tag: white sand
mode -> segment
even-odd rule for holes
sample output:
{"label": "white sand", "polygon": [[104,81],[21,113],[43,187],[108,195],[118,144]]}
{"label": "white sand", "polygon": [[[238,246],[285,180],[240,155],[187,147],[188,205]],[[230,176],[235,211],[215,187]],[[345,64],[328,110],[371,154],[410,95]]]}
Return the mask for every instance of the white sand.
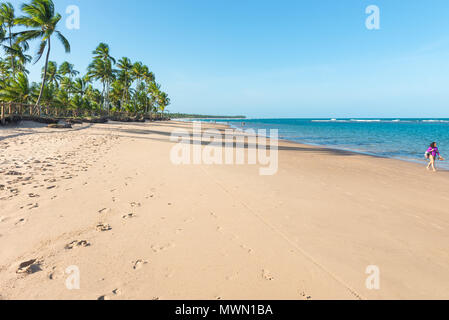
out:
{"label": "white sand", "polygon": [[[281,143],[279,170],[276,176],[259,176],[259,166],[209,166],[203,165],[175,166],[168,160],[173,143],[169,142],[169,133],[176,128],[191,128],[187,123],[172,122],[151,124],[101,124],[76,126],[71,130],[56,130],[34,125],[0,129],[0,299],[194,299],[449,299],[449,176],[448,172],[430,173],[419,165],[393,160],[343,153],[285,142]],[[64,272],[68,266],[77,266],[80,271],[80,290],[67,290],[65,283],[67,276]],[[369,264],[380,268],[380,290],[367,290],[365,283]],[[20,263],[35,260],[32,265],[17,273]]]}

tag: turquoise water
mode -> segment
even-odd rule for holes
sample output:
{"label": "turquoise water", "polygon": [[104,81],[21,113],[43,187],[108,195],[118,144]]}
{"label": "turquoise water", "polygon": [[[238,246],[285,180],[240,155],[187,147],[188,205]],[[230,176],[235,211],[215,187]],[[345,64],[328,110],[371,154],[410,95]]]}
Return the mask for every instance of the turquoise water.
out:
{"label": "turquoise water", "polygon": [[424,163],[424,154],[430,143],[436,140],[442,155],[446,157],[448,161],[442,161],[438,163],[440,168],[449,169],[449,124],[449,119],[250,119],[248,120],[219,120],[215,122],[225,122],[235,128],[244,129],[279,129],[279,138],[307,144],[316,145],[352,151],[384,157]]}

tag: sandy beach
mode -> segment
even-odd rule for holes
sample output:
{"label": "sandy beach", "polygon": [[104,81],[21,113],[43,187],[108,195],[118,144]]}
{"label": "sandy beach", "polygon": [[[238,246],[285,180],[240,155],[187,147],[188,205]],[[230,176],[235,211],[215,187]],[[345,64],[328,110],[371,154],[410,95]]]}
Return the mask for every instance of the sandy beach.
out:
{"label": "sandy beach", "polygon": [[[0,299],[281,299],[304,300],[331,299],[449,299],[449,172],[428,172],[423,165],[280,141],[278,174],[271,176],[260,176],[258,165],[174,165],[170,160],[170,151],[174,145],[169,134],[176,129],[191,130],[191,124],[173,121],[157,123],[120,123],[75,125],[72,129],[57,130],[31,123],[24,123],[19,127],[0,127]],[[380,289],[371,291],[366,285],[368,266],[378,266],[380,273]],[[76,265],[80,274],[80,290],[68,290],[66,269]],[[226,129],[223,125],[204,124],[203,128]]]}

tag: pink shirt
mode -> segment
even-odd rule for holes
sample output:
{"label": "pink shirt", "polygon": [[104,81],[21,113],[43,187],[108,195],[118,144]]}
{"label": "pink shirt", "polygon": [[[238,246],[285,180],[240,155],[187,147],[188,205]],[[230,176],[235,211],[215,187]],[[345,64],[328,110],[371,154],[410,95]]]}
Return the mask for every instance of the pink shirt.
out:
{"label": "pink shirt", "polygon": [[435,158],[437,154],[440,155],[439,151],[437,147],[435,148],[429,147],[429,150],[428,148],[427,153],[429,153]]}

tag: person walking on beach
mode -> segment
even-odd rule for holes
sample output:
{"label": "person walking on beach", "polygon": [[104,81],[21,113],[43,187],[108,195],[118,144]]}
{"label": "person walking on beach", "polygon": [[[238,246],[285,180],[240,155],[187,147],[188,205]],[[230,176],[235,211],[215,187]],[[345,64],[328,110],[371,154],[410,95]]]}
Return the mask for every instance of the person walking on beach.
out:
{"label": "person walking on beach", "polygon": [[[436,142],[433,142],[427,150],[425,156],[426,154],[426,158],[429,160],[429,164],[428,164],[427,169],[428,171],[431,167],[434,172],[436,171],[435,165],[435,161],[438,160],[444,161],[444,158],[440,155],[438,147]],[[437,157],[438,155],[438,159]]]}

